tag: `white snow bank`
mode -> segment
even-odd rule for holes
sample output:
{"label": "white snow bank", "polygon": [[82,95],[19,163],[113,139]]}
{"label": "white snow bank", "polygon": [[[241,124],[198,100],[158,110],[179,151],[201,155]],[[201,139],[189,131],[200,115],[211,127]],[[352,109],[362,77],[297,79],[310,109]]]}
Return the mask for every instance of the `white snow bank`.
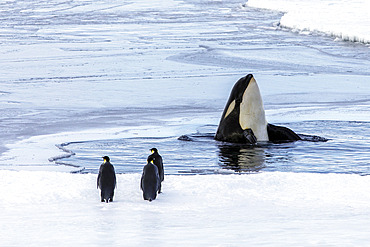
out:
{"label": "white snow bank", "polygon": [[370,17],[369,13],[370,7],[370,2],[366,0],[357,0],[355,1],[345,0],[336,1],[330,0],[260,0],[248,0],[247,5],[253,7],[275,10],[286,12],[281,19],[280,24],[281,26],[290,28],[294,30],[314,32],[322,32],[339,38],[345,40],[357,42],[370,43]]}
{"label": "white snow bank", "polygon": [[139,187],[140,174],[118,174],[118,185],[114,202],[110,204],[101,203],[96,185],[96,175],[88,174],[73,174],[53,172],[0,171],[0,181],[1,195],[0,202],[1,231],[0,246],[150,246],[248,246],[255,245],[278,246],[340,246],[347,245],[359,246],[368,244],[370,240],[368,233],[370,218],[370,176],[329,174],[265,173],[246,175],[167,176],[163,184],[163,193],[153,202],[144,201]]}

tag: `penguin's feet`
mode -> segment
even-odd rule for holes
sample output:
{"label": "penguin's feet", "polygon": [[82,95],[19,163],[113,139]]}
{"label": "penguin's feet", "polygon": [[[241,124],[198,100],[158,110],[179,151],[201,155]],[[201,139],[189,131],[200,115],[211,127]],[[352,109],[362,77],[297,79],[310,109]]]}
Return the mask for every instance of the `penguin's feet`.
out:
{"label": "penguin's feet", "polygon": [[257,139],[252,130],[253,129],[247,129],[243,131],[243,133],[246,139],[247,143],[251,144],[255,144],[257,143]]}

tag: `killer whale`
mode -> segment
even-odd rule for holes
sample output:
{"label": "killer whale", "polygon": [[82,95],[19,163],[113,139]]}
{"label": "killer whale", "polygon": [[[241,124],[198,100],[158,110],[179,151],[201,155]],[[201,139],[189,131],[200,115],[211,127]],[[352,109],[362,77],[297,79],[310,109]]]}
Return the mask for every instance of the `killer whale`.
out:
{"label": "killer whale", "polygon": [[248,74],[248,75],[238,80],[232,89],[224,110],[215,136],[214,137],[216,140],[234,143],[241,143],[254,144],[258,142],[284,142],[301,140],[301,137],[293,131],[288,128],[267,123],[262,99],[258,85],[252,74]]}

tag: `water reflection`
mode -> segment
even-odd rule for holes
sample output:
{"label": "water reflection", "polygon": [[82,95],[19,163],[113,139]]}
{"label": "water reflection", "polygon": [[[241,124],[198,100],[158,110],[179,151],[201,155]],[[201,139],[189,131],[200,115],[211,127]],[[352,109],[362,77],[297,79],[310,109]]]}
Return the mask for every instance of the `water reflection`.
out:
{"label": "water reflection", "polygon": [[249,145],[229,144],[217,144],[219,150],[218,153],[219,163],[220,167],[233,170],[237,172],[257,172],[264,168],[265,168],[265,157],[266,157],[264,149],[261,147]]}
{"label": "water reflection", "polygon": [[169,175],[188,174],[207,174],[231,172],[246,172],[275,171],[329,173],[346,173],[369,174],[370,146],[369,123],[323,121],[303,122],[298,122],[290,125],[294,129],[304,129],[308,133],[314,133],[319,129],[329,140],[311,136],[303,135],[305,141],[282,143],[260,143],[256,145],[234,144],[216,141],[213,138],[214,134],[208,126],[202,128],[199,132],[179,137],[143,138],[132,138],[88,141],[84,142],[68,143],[62,147],[76,154],[64,156],[61,162],[85,167],[85,172],[97,173],[101,162],[101,156],[106,155],[110,156],[118,173],[141,173],[151,147],[158,147],[165,163],[165,174]]}

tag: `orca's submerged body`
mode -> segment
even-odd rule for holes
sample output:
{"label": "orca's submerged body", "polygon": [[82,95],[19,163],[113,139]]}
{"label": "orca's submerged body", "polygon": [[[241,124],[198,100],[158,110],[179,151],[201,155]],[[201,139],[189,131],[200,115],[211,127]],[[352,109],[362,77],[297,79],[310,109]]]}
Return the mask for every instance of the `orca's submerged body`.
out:
{"label": "orca's submerged body", "polygon": [[235,143],[243,143],[254,144],[258,142],[265,142],[269,141],[274,142],[296,141],[301,139],[296,133],[288,128],[274,125],[267,123],[261,95],[257,83],[251,73],[237,81],[232,90],[221,118],[215,137],[216,140]]}

